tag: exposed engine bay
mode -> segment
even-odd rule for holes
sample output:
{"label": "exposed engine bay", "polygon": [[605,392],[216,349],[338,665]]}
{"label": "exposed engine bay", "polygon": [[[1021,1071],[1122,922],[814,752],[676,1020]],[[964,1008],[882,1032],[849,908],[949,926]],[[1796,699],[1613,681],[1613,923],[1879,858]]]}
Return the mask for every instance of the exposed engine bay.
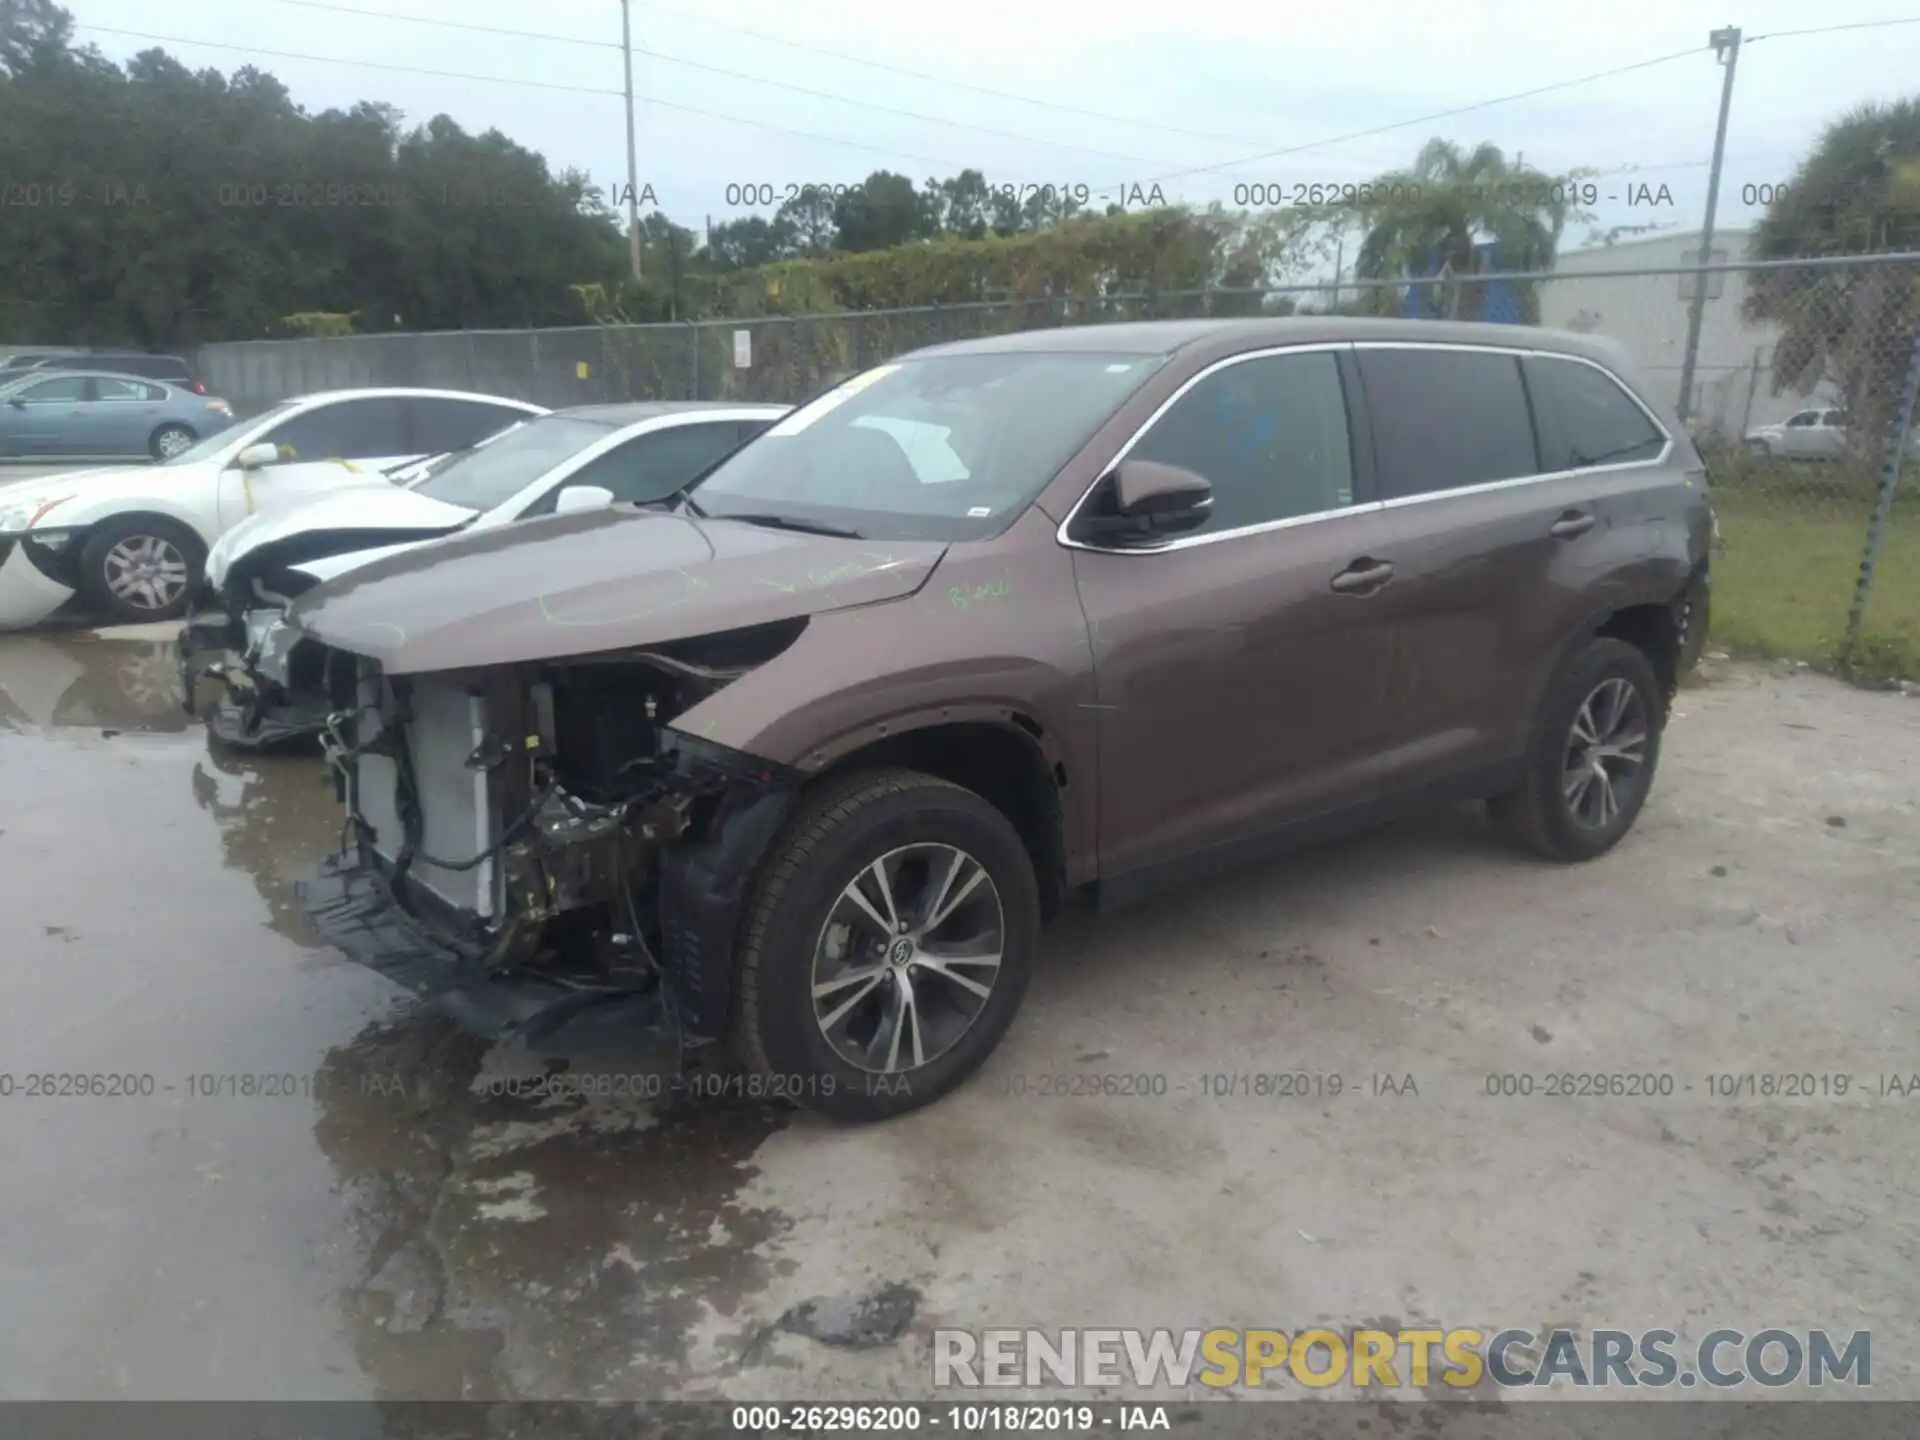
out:
{"label": "exposed engine bay", "polygon": [[[802,618],[638,650],[457,672],[388,678],[372,660],[328,649],[281,626],[268,635],[257,661],[263,674],[292,693],[321,685],[331,705],[322,739],[347,817],[348,853],[335,861],[374,872],[387,899],[464,956],[452,979],[509,976],[538,980],[571,1012],[605,999],[656,989],[686,1044],[715,1038],[723,1024],[734,913],[750,871],[798,787],[784,769],[673,728],[672,722],[711,694],[785,650],[807,626]],[[385,965],[355,954],[417,989],[425,988]]]}
{"label": "exposed engine bay", "polygon": [[270,635],[281,626],[292,601],[322,582],[299,567],[304,562],[366,548],[381,541],[430,539],[441,531],[328,531],[305,534],[261,548],[230,568],[219,588],[211,586],[185,624],[178,641],[185,709],[199,715],[196,700],[202,679],[218,682],[221,693],[205,715],[215,735],[231,744],[259,748],[321,733],[333,706],[318,647],[307,647],[282,678],[270,678],[259,668]]}

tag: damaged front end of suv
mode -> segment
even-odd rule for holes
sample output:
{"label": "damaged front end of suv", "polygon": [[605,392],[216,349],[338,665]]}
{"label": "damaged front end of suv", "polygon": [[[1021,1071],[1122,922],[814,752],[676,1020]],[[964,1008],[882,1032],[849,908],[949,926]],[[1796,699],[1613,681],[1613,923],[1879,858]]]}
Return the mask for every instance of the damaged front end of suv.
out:
{"label": "damaged front end of suv", "polygon": [[283,627],[262,663],[268,674],[289,674],[295,660],[322,671],[335,704],[322,741],[347,815],[346,845],[303,890],[308,912],[330,942],[488,1036],[559,1056],[609,1046],[665,1069],[699,1061],[724,1028],[733,919],[752,868],[790,806],[800,780],[791,771],[674,728],[673,721],[725,686],[786,650],[808,623],[804,617],[654,647],[472,671],[389,677],[375,661],[323,648]]}

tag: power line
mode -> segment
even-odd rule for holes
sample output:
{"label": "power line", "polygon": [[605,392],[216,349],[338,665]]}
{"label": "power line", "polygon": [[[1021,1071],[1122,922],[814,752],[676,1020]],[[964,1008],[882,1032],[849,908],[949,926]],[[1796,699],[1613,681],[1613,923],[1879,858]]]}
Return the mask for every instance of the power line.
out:
{"label": "power line", "polygon": [[[658,61],[916,121],[984,134],[1027,144],[1047,146],[1152,167],[1169,162],[917,112],[698,61],[636,45],[635,51]],[[333,3],[329,0],[279,0],[284,3],[310,9],[506,37],[618,50],[614,42],[435,18],[406,15]]]}
{"label": "power line", "polygon": [[768,43],[926,82],[1072,115],[1157,130],[1189,138],[1216,141],[1252,140],[1248,135],[1196,131],[1159,122],[1109,113],[1003,90],[831,49],[683,10],[643,3],[643,7],[664,15],[754,38]]}
{"label": "power line", "polygon": [[1743,43],[1749,45],[1765,39],[1818,35],[1853,30],[1880,28],[1920,23],[1920,15],[1898,18],[1848,23],[1773,32],[1744,38]]}
{"label": "power line", "polygon": [[[372,61],[334,57],[164,35],[86,23],[76,25],[76,29],[159,42],[316,63],[348,65],[385,71],[494,84],[513,85],[624,99],[624,92],[619,90],[450,71]],[[970,168],[967,164],[949,158],[933,157],[891,147],[883,147],[669,101],[649,99],[648,104],[732,123],[744,125],[890,157],[910,159],[955,170]]]}
{"label": "power line", "polygon": [[[1222,163],[1221,168],[1251,164],[1375,136],[1557,91],[1670,62],[1677,59],[1698,54],[1712,47],[1696,46],[1651,59],[1506,95],[1304,144],[1288,147]],[[1140,183],[1149,185],[1202,173],[1211,173],[1216,167],[1203,168],[1168,173]]]}
{"label": "power line", "polygon": [[479,24],[472,22],[416,16],[333,3],[329,0],[277,0],[281,3],[315,10],[411,23],[519,39],[531,39],[618,51],[622,48],[617,42],[574,36]]}

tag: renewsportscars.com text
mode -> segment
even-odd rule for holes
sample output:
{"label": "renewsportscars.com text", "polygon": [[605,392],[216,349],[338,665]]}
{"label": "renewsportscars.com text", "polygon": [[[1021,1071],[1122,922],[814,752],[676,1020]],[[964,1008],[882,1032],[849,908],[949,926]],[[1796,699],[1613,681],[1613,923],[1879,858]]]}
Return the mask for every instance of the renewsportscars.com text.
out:
{"label": "renewsportscars.com text", "polygon": [[934,1331],[934,1385],[967,1389],[1112,1386],[1246,1388],[1293,1383],[1309,1387],[1420,1388],[1436,1382],[1464,1390],[1487,1383],[1502,1389],[1558,1385],[1599,1388],[1850,1386],[1871,1387],[1871,1332],[1717,1329],[1691,1344],[1669,1329],[1592,1331],[1503,1329],[1307,1330],[1223,1329],[1175,1331],[1124,1329]]}

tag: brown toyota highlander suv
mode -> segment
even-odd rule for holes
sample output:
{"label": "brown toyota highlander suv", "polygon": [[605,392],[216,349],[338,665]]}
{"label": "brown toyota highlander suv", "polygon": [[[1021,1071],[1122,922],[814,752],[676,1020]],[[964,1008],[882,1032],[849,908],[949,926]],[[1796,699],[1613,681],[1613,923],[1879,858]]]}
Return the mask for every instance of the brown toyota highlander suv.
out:
{"label": "brown toyota highlander suv", "polygon": [[1593,338],[1510,326],[1295,318],[1150,323],[1030,332],[934,347],[860,373],[802,407],[669,500],[460,535],[357,568],[301,596],[262,647],[262,669],[322,677],[330,763],[349,816],[345,846],[303,889],[307,910],[332,944],[489,1033],[555,1056],[614,1049],[675,1074],[718,1073],[840,1119],[879,1119],[940,1097],[978,1067],[1005,1033],[1029,983],[1043,920],[1076,895],[1107,905],[1286,844],[1373,823],[1409,805],[1479,799],[1524,848],[1560,862],[1599,857],[1629,829],[1649,792],[1671,695],[1705,636],[1711,517],[1702,460],[1618,347]]}

